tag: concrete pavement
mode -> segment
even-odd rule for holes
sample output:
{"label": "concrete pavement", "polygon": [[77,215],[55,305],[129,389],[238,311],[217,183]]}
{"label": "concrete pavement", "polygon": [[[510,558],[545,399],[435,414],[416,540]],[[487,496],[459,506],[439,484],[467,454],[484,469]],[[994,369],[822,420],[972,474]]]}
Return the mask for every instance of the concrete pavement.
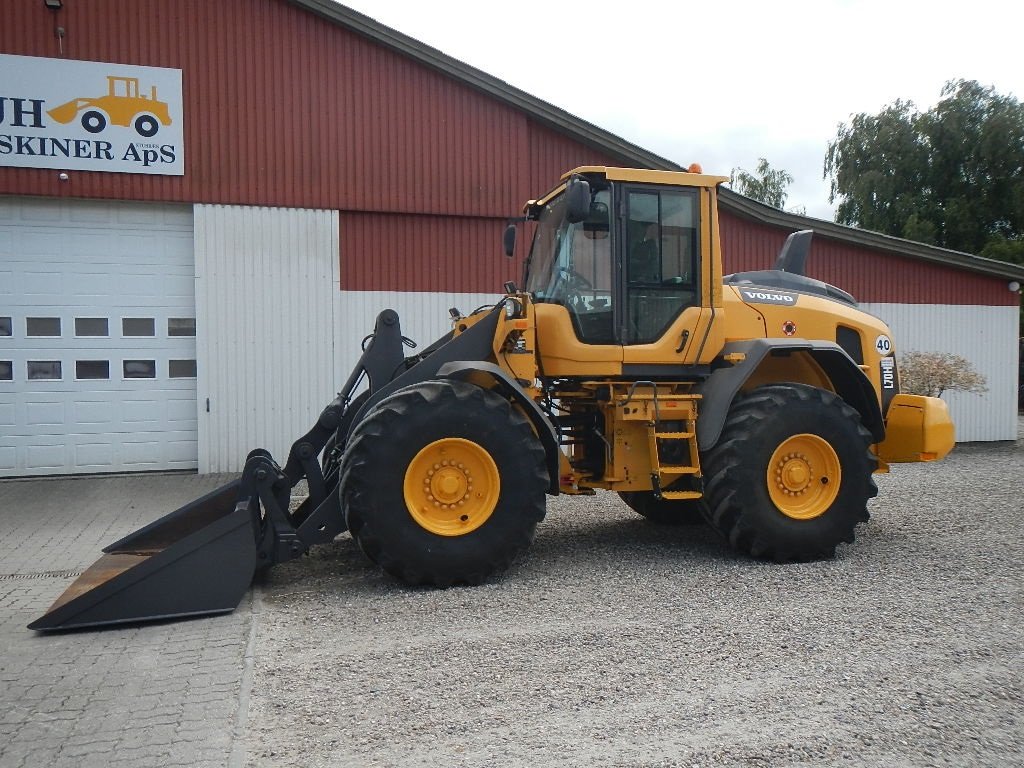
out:
{"label": "concrete pavement", "polygon": [[244,750],[236,749],[236,736],[244,725],[247,700],[247,667],[253,623],[251,592],[233,614],[213,618],[100,631],[39,635],[26,629],[81,571],[98,558],[102,547],[228,480],[225,476],[167,475],[0,481],[0,767],[224,766],[245,764]]}

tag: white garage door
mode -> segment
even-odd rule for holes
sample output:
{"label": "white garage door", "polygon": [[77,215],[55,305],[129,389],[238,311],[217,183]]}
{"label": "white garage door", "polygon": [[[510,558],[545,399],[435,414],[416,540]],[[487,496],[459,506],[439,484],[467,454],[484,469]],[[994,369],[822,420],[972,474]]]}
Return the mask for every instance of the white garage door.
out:
{"label": "white garage door", "polygon": [[191,206],[11,198],[0,198],[0,476],[180,469],[197,467],[197,431],[194,272],[192,212]]}

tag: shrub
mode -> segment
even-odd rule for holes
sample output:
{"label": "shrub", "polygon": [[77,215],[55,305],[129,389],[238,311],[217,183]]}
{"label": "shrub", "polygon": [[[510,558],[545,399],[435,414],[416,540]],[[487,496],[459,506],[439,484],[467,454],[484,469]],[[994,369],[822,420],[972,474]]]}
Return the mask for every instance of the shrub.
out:
{"label": "shrub", "polygon": [[912,351],[903,355],[899,364],[901,390],[905,393],[937,397],[948,391],[960,391],[979,394],[987,391],[987,382],[985,376],[975,371],[971,363],[961,356],[944,352],[920,352]]}

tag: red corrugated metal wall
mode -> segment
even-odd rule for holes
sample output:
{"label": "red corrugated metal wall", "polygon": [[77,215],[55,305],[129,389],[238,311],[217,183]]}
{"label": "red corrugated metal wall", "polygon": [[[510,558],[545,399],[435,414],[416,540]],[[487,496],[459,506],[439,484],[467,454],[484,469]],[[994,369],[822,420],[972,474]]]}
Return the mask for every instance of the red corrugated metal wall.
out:
{"label": "red corrugated metal wall", "polygon": [[[846,290],[859,301],[873,303],[1015,305],[1020,298],[1006,289],[1006,280],[863,248],[818,236],[813,239],[807,266],[808,275]],[[722,210],[720,220],[724,266],[726,273],[770,269],[790,231],[755,222]]]}
{"label": "red corrugated metal wall", "polygon": [[50,169],[0,168],[0,193],[341,209],[342,286],[349,289],[490,291],[521,272],[522,245],[513,264],[499,253],[503,218],[517,214],[526,198],[546,190],[563,171],[580,164],[614,164],[614,159],[531,121],[525,114],[463,84],[281,0],[69,0],[57,15],[37,0],[7,0],[5,22],[0,28],[0,51],[10,54],[58,57],[54,25],[65,27],[64,57],[182,69],[186,109],[184,178],[74,171],[66,184]]}
{"label": "red corrugated metal wall", "polygon": [[75,172],[69,184],[59,186],[52,170],[0,168],[0,192],[201,202],[474,215],[502,215],[514,204],[509,179],[519,179],[527,143],[526,119],[521,113],[427,68],[281,0],[222,0],[215,2],[168,0],[69,0],[56,16],[37,0],[8,0],[11,12],[0,30],[0,50],[13,54],[57,56],[53,25],[57,19],[67,29],[64,44],[67,58],[182,68],[186,107],[186,176],[140,178],[125,174]]}
{"label": "red corrugated metal wall", "polygon": [[[615,164],[617,160],[540,124],[521,111],[282,0],[67,0],[59,13],[48,11],[40,0],[5,0],[0,51],[11,54],[58,57],[55,25],[64,27],[63,54],[67,58],[178,68],[183,71],[186,175],[178,177],[74,171],[69,182],[59,182],[55,170],[0,167],[0,194],[35,195],[340,209],[342,284],[345,289],[489,291],[520,275],[527,231],[512,263],[499,254],[502,218],[517,214],[526,198],[545,192],[564,171],[579,165]],[[1001,281],[819,240],[810,266],[815,275],[848,289],[864,301],[940,302],[1006,304],[1009,293]],[[722,213],[723,240],[729,271],[769,266],[786,233]],[[4,96],[17,84],[3,83]]]}

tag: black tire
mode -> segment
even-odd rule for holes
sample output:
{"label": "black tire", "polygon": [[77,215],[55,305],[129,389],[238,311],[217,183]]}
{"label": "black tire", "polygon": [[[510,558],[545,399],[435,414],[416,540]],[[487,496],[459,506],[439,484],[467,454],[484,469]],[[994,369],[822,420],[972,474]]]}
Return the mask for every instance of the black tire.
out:
{"label": "black tire", "polygon": [[[391,575],[407,583],[447,586],[457,583],[479,584],[494,573],[504,570],[532,544],[537,523],[543,519],[548,481],[544,451],[526,418],[498,394],[461,381],[427,381],[404,388],[378,403],[353,430],[342,464],[340,492],[348,527],[364,553]],[[424,458],[442,446],[463,446],[475,456],[493,462],[490,483],[483,472],[464,473],[468,489],[464,497],[474,509],[471,530],[458,532],[459,511],[452,500],[452,519],[436,522],[428,516],[449,514],[431,507],[427,493],[439,493],[422,471]],[[413,509],[427,520],[427,524],[414,518]],[[439,474],[455,470],[454,461],[451,467],[437,470]],[[477,500],[490,493],[491,502]]]}
{"label": "black tire", "polygon": [[631,509],[651,522],[661,525],[696,525],[705,523],[705,514],[701,511],[702,504],[700,499],[688,500],[675,500],[657,499],[652,491],[624,491],[617,494]]}
{"label": "black tire", "polygon": [[104,114],[96,110],[89,110],[82,114],[81,119],[81,123],[83,127],[87,132],[95,134],[103,131],[107,124],[107,120]]}
{"label": "black tire", "polygon": [[[838,543],[853,543],[856,525],[869,519],[866,503],[878,493],[872,474],[878,464],[868,449],[873,441],[855,410],[833,393],[801,384],[778,384],[759,387],[740,397],[733,404],[719,440],[702,460],[706,480],[706,499],[712,526],[737,550],[754,557],[784,562],[819,559],[833,556]],[[769,463],[777,468],[770,481]],[[833,471],[821,470],[831,462]],[[799,449],[804,446],[808,447],[807,457]]]}
{"label": "black tire", "polygon": [[144,114],[137,117],[134,122],[134,127],[137,133],[142,137],[149,138],[155,135],[159,129],[159,123],[156,118],[151,115]]}

